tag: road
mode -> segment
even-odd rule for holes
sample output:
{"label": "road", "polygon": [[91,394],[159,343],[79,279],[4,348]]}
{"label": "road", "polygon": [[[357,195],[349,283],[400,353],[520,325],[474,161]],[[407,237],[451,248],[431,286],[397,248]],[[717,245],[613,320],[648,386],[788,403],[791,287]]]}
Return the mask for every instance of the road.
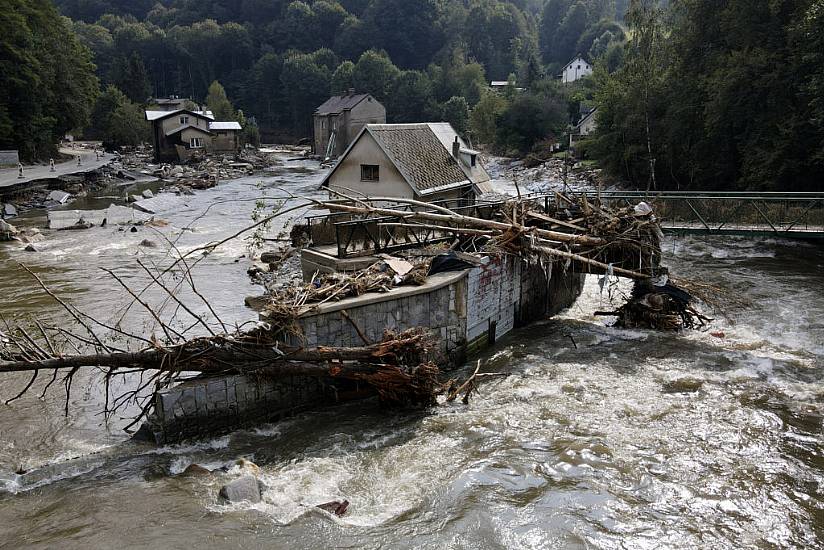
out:
{"label": "road", "polygon": [[[116,158],[114,154],[104,154],[96,160],[94,151],[83,149],[60,148],[61,153],[74,156],[74,160],[59,163],[55,164],[55,172],[51,171],[49,166],[24,166],[24,177],[19,179],[17,168],[0,169],[0,188],[8,187],[33,181],[54,178],[60,176],[83,173],[98,169],[109,163]],[[79,154],[82,165],[78,167],[76,158]]]}

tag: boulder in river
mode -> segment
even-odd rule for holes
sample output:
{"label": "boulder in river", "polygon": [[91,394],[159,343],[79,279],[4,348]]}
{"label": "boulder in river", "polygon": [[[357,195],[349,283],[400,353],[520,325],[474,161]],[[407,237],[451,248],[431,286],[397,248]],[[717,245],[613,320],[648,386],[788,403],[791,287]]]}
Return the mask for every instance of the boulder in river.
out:
{"label": "boulder in river", "polygon": [[139,244],[139,246],[147,248],[155,248],[158,246],[155,242],[148,239],[143,239]]}
{"label": "boulder in river", "polygon": [[38,252],[37,248],[32,244],[28,244],[25,248],[24,250],[28,252]]}
{"label": "boulder in river", "polygon": [[219,495],[221,499],[232,503],[246,501],[252,503],[257,503],[262,501],[261,487],[257,478],[251,475],[247,475],[236,479],[225,485],[220,490]]}
{"label": "boulder in river", "polygon": [[347,499],[342,501],[333,501],[317,505],[316,507],[333,514],[339,517],[343,516],[346,512],[350,503]]}
{"label": "boulder in river", "polygon": [[17,216],[18,212],[16,206],[10,203],[2,204],[2,213],[3,217],[12,217]]}
{"label": "boulder in river", "polygon": [[8,241],[13,239],[18,233],[16,227],[1,219],[0,220],[0,241]]}
{"label": "boulder in river", "polygon": [[187,477],[191,477],[208,476],[212,474],[210,470],[204,467],[197,464],[191,464],[185,468],[185,470],[179,475]]}
{"label": "boulder in river", "polygon": [[154,193],[149,189],[145,189],[142,193],[142,197],[146,199],[149,199],[154,197]]}
{"label": "boulder in river", "polygon": [[690,393],[699,391],[703,385],[703,381],[699,379],[691,377],[681,377],[664,383],[663,388],[664,392],[669,393]]}

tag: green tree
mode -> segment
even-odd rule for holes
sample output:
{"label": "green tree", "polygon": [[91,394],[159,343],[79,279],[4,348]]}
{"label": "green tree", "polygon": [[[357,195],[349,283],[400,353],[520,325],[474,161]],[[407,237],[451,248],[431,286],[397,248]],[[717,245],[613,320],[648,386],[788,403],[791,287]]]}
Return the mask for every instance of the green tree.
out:
{"label": "green tree", "polygon": [[254,118],[246,118],[242,110],[238,110],[237,115],[236,113],[237,122],[241,125],[240,142],[242,146],[248,144],[252,145],[256,147],[260,146],[260,131],[256,121]]}
{"label": "green tree", "polygon": [[508,103],[507,99],[495,92],[489,91],[484,94],[479,102],[472,110],[470,117],[470,128],[473,139],[477,143],[489,145],[494,144],[496,137],[498,125],[498,120],[507,107]]}
{"label": "green tree", "polygon": [[354,87],[354,76],[355,64],[347,60],[340,64],[335,70],[331,79],[331,92],[333,95],[337,95],[345,93],[350,89]]}
{"label": "green tree", "polygon": [[209,87],[206,99],[206,104],[208,108],[213,113],[215,120],[222,121],[228,121],[235,120],[236,114],[234,107],[228,98],[225,89],[218,81],[214,81]]}
{"label": "green tree", "polygon": [[60,17],[53,5],[48,0],[0,0],[0,28],[4,29],[0,41],[0,148],[18,149],[24,159],[42,158],[54,151],[56,142],[69,130],[81,128],[87,124],[98,93],[98,82],[95,76],[90,51],[82,45],[66,20]]}
{"label": "green tree", "polygon": [[434,118],[435,104],[432,92],[432,86],[427,74],[420,71],[404,71],[394,80],[387,108],[388,119],[393,123],[412,122],[419,122]]}
{"label": "green tree", "polygon": [[460,96],[454,96],[447,101],[442,107],[442,116],[445,121],[450,123],[455,130],[461,135],[465,135],[469,125],[469,107],[466,99]]}
{"label": "green tree", "polygon": [[370,93],[380,101],[386,101],[389,96],[394,81],[400,72],[385,53],[372,50],[363,53],[355,65],[352,77],[355,87],[358,92]]}
{"label": "green tree", "polygon": [[561,134],[565,128],[567,121],[565,106],[559,98],[552,98],[530,93],[531,94],[519,94],[498,117],[496,143],[506,151],[515,151],[519,153],[526,153],[536,142],[548,139]]}
{"label": "green tree", "polygon": [[136,146],[149,140],[151,136],[150,127],[144,116],[142,108],[129,100],[125,94],[113,85],[109,85],[100,96],[94,109],[93,122],[97,136],[101,138],[107,147]]}
{"label": "green tree", "polygon": [[315,64],[311,55],[301,54],[296,54],[285,60],[281,75],[281,81],[291,120],[290,129],[298,135],[307,136],[311,133],[312,114],[316,108],[328,98],[328,92],[330,88],[331,76],[327,67]]}
{"label": "green tree", "polygon": [[372,0],[363,17],[367,32],[376,47],[385,50],[391,59],[406,68],[422,69],[440,48],[443,40],[438,24],[440,9],[440,2],[433,0]]}
{"label": "green tree", "polygon": [[113,68],[113,73],[111,81],[119,90],[123,91],[130,100],[139,104],[145,104],[151,93],[151,88],[149,78],[142,58],[137,52],[133,52],[131,56],[127,60],[122,58]]}

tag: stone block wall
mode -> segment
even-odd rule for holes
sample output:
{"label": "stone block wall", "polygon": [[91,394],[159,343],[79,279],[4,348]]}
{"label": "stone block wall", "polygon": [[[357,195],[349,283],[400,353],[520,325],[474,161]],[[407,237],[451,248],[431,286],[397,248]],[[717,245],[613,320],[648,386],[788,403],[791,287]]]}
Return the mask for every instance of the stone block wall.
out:
{"label": "stone block wall", "polygon": [[143,428],[159,445],[182,440],[212,436],[248,426],[276,420],[308,408],[333,404],[361,393],[368,396],[353,381],[341,380],[331,384],[316,378],[293,376],[275,378],[236,375],[192,379],[171,388],[155,393],[155,411]]}
{"label": "stone block wall", "polygon": [[[429,292],[347,308],[346,313],[359,328],[370,342],[380,342],[386,329],[397,332],[416,327],[428,327],[440,340],[442,353],[454,362],[462,357],[466,336],[466,303],[465,278],[454,283]],[[325,346],[361,346],[363,342],[352,324],[345,318],[340,310],[306,316],[299,321],[304,333],[304,339],[291,338],[290,345],[310,347]]]}
{"label": "stone block wall", "polygon": [[[524,263],[511,258],[487,259],[483,265],[444,280],[438,288],[400,290],[394,295],[367,295],[346,304],[328,304],[299,320],[304,334],[302,339],[293,338],[287,343],[294,346],[359,346],[363,343],[355,328],[342,314],[342,308],[371,343],[381,341],[385,330],[397,332],[416,327],[428,327],[439,339],[441,356],[437,361],[454,366],[464,363],[467,354],[479,351],[513,329],[554,314],[572,305],[582,290],[583,276],[553,265],[548,273],[541,265]],[[276,419],[302,410],[369,395],[369,389],[349,381],[337,381],[333,384],[314,378],[291,376],[275,379],[241,376],[226,376],[213,378],[194,379],[156,394],[156,412],[145,426],[158,444],[206,436]]]}

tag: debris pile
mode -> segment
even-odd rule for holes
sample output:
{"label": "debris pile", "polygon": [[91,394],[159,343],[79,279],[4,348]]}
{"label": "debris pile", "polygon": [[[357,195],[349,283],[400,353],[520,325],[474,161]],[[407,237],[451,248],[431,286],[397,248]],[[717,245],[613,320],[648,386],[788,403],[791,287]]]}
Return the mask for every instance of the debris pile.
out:
{"label": "debris pile", "polygon": [[123,152],[119,166],[114,166],[115,171],[120,167],[126,170],[157,178],[167,183],[172,183],[195,190],[213,188],[220,180],[235,179],[250,175],[278,164],[274,154],[245,149],[235,155],[195,155],[184,164],[171,164],[167,163],[155,164],[150,150],[140,148],[133,151]]}
{"label": "debris pile", "polygon": [[587,167],[586,165],[562,158],[555,158],[539,159],[535,157],[529,157],[524,160],[515,160],[499,157],[490,157],[484,164],[493,179],[497,180],[517,183],[522,192],[535,193],[550,193],[554,191],[566,191],[579,192],[593,189],[604,184],[601,170]]}
{"label": "debris pile", "polygon": [[[637,290],[629,304],[614,313],[625,326],[646,326],[663,329],[700,326],[705,320],[690,306],[691,296],[673,285],[659,284],[666,271],[661,267],[660,232],[652,209],[645,204],[614,209],[588,197],[557,193],[549,197],[534,197],[479,204],[458,211],[420,201],[383,197],[331,200],[297,199],[298,204],[261,219],[231,237],[187,252],[171,265],[152,270],[136,258],[136,262],[167,295],[166,303],[191,317],[192,325],[184,330],[163,321],[160,314],[141,298],[146,289],[133,291],[116,272],[105,270],[155,321],[160,334],[130,334],[76,310],[49,290],[31,270],[25,269],[76,321],[75,328],[36,323],[36,330],[10,326],[0,337],[0,372],[32,372],[32,379],[19,395],[23,395],[45,371],[56,380],[60,371],[69,406],[73,374],[83,367],[100,368],[107,384],[106,415],[110,415],[131,403],[140,406],[141,413],[132,425],[148,414],[155,402],[140,392],[146,388],[162,389],[178,382],[184,372],[210,376],[237,373],[265,377],[302,376],[328,380],[343,379],[366,383],[387,404],[428,405],[447,390],[453,400],[459,392],[471,393],[475,382],[458,386],[439,382],[440,342],[425,328],[413,328],[399,333],[385,332],[380,342],[369,342],[355,325],[363,346],[304,348],[293,344],[302,341],[299,317],[320,304],[370,292],[386,292],[398,285],[424,283],[442,252],[464,258],[468,265],[488,255],[512,255],[532,263],[555,264],[577,271],[627,277],[637,281]],[[209,253],[222,244],[294,210],[308,206],[350,216],[380,229],[381,237],[363,240],[358,256],[376,258],[370,268],[354,273],[317,274],[310,282],[291,285],[273,291],[266,300],[266,321],[251,329],[226,326],[196,288],[185,258]],[[409,256],[410,261],[380,256],[379,243],[389,240],[407,245],[423,232],[441,244],[428,255]],[[112,377],[131,372],[142,372],[142,387],[108,400],[108,384]],[[207,321],[179,298],[179,284],[188,285],[221,327]],[[295,251],[287,248],[263,258],[271,265],[284,265]],[[100,327],[117,333],[117,340],[105,343],[98,334]],[[200,336],[185,335],[197,326]],[[130,348],[122,346],[123,338],[134,345]],[[66,353],[70,346],[77,346],[76,353]]]}

